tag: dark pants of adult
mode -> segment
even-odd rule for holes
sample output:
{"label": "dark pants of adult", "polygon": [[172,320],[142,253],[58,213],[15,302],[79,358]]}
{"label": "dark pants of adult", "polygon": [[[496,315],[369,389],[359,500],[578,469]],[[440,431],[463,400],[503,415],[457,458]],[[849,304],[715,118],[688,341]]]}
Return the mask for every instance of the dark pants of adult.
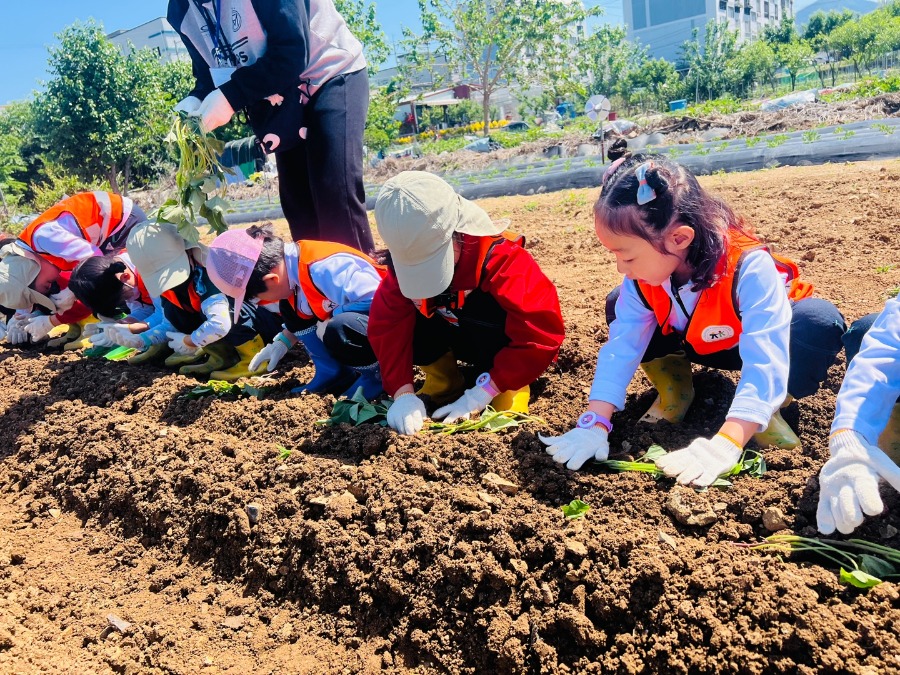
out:
{"label": "dark pants of adult", "polygon": [[451,323],[437,313],[429,318],[417,313],[413,339],[413,360],[416,365],[428,365],[435,362],[448,351],[452,351],[458,360],[474,365],[481,372],[488,372],[492,367],[496,354],[510,343],[510,339],[505,331],[507,314],[491,295],[474,290],[468,297],[462,310],[457,312],[458,324]]}
{"label": "dark pants of adult", "polygon": [[[254,304],[246,302],[241,307],[238,323],[234,325],[224,338],[225,342],[236,347],[249,341],[258,333],[266,343],[270,343],[281,330],[281,321],[280,316]],[[207,320],[202,313],[184,310],[164,299],[163,304],[165,317],[172,325],[178,331],[189,335]],[[233,316],[234,300],[228,297],[230,316]]]}
{"label": "dark pants of adult", "polygon": [[[818,298],[807,298],[791,304],[793,314],[790,328],[788,392],[795,398],[799,399],[815,393],[826,378],[828,368],[833,365],[842,345],[841,339],[846,327],[844,318],[833,304],[826,300]],[[743,366],[738,347],[706,355],[698,355],[683,339],[683,335],[676,333],[664,335],[658,326],[640,362],[644,363],[678,352],[684,352],[691,362],[711,368],[723,370],[740,370]],[[620,289],[616,288],[606,299],[606,316],[609,324],[615,319],[615,305]]]}
{"label": "dark pants of adult", "polygon": [[366,211],[363,178],[363,135],[368,106],[368,81],[366,68],[358,71],[333,78],[320,88],[304,108],[304,123],[307,129],[307,139],[294,148],[275,154],[279,178],[280,201],[294,240],[307,239],[337,242],[367,253],[374,251],[374,243]]}
{"label": "dark pants of adult", "polygon": [[346,312],[335,316],[327,323],[322,340],[329,352],[338,362],[351,367],[366,367],[375,364],[377,360],[368,339],[367,332],[369,316],[364,313]]}

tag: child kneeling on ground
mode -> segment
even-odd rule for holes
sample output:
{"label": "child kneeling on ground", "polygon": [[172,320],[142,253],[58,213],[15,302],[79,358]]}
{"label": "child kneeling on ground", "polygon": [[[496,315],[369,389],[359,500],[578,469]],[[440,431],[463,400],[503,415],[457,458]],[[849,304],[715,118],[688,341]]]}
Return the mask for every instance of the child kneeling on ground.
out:
{"label": "child kneeling on ground", "polygon": [[[395,397],[386,419],[393,429],[411,435],[423,428],[427,409],[417,394],[427,396],[440,406],[432,415],[449,423],[479,413],[489,405],[499,410],[528,411],[530,384],[541,375],[556,357],[565,334],[556,288],[521,244],[504,236],[505,225],[494,222],[483,209],[456,194],[450,185],[431,173],[410,171],[401,173],[384,184],[374,207],[378,229],[390,252],[390,272],[375,295],[369,325],[369,337],[380,364],[386,392]],[[457,359],[475,365],[481,373],[473,387],[465,390]],[[426,383],[417,393],[414,389],[413,364],[422,366]]]}
{"label": "child kneeling on ground", "polygon": [[880,314],[869,315],[853,323],[843,338],[849,366],[837,399],[836,412],[829,441],[830,457],[819,474],[820,493],[817,513],[818,529],[824,534],[831,534],[836,529],[847,535],[862,523],[864,515],[878,515],[884,508],[879,492],[879,481],[884,480],[900,492],[900,390],[900,299],[891,299]]}
{"label": "child kneeling on ground", "polygon": [[286,242],[274,235],[271,226],[255,226],[245,230],[234,230],[221,234],[211,243],[207,268],[213,283],[234,300],[236,313],[247,301],[278,302],[285,328],[269,344],[256,353],[249,365],[252,371],[266,364],[270,373],[297,342],[302,343],[315,367],[315,375],[311,381],[292,391],[315,393],[328,392],[350,396],[361,386],[366,399],[376,398],[383,390],[377,361],[367,338],[369,307],[386,270],[361,252],[339,243],[308,240]]}
{"label": "child kneeling on ground", "polygon": [[165,360],[167,366],[180,366],[179,372],[186,375],[208,375],[211,379],[232,380],[258,373],[249,369],[251,357],[264,346],[262,335],[273,335],[278,321],[268,312],[252,306],[244,307],[234,323],[231,317],[231,303],[212,283],[204,265],[208,250],[201,244],[190,244],[182,238],[173,224],[150,222],[138,228],[129,236],[127,248],[141,281],[154,301],[155,312],[145,323],[117,324],[104,332],[117,344],[150,352],[165,349],[166,343],[174,353]]}
{"label": "child kneeling on ground", "polygon": [[543,439],[554,460],[576,470],[588,459],[607,459],[611,414],[624,406],[627,387],[639,364],[659,395],[642,421],[681,422],[694,398],[691,363],[742,373],[724,425],[712,439],[700,438],[658,460],[657,466],[680,483],[706,487],[735,465],[751,436],[762,446],[796,447],[800,441],[778,412],[793,399],[812,395],[820,386],[840,349],[845,322],[831,302],[811,297],[812,286],[799,280],[795,263],[775,255],[745,230],[742,222],[726,203],[705,191],[687,169],[661,157],[639,155],[615,161],[604,177],[602,191],[594,210],[596,234],[603,246],[613,253],[625,281],[607,297],[608,342],[600,349],[587,412],[579,418],[576,428],[559,437]]}

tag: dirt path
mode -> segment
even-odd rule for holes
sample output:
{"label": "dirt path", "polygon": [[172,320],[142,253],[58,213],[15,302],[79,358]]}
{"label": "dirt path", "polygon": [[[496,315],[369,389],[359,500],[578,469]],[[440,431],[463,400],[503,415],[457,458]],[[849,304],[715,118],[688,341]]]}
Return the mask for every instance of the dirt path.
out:
{"label": "dirt path", "polygon": [[[312,375],[305,357],[293,352],[274,380],[278,390],[267,400],[222,401],[180,399],[196,382],[161,370],[2,346],[0,355],[0,621],[0,672],[107,673],[614,672],[871,673],[900,671],[900,592],[889,582],[865,593],[839,585],[834,569],[752,553],[733,546],[767,535],[762,513],[780,515],[793,531],[813,535],[817,472],[827,455],[827,432],[844,366],[835,365],[821,393],[790,406],[785,416],[805,441],[801,451],[767,451],[768,473],[761,478],[738,477],[732,490],[699,494],[639,475],[615,475],[596,468],[572,473],[551,462],[530,428],[502,436],[402,438],[378,427],[323,429],[313,424],[330,410],[330,399],[290,396],[288,389]],[[711,176],[702,181],[735,205],[765,238],[796,259],[822,295],[836,301],[850,320],[879,309],[900,280],[898,250],[900,161]],[[561,291],[568,335],[558,363],[535,384],[532,411],[563,432],[583,408],[598,345],[607,335],[600,307],[618,279],[612,259],[595,241],[590,213],[595,191],[485,201],[493,217],[510,217]],[[611,439],[614,449],[636,455],[656,441],[671,449],[720,425],[734,389],[734,376],[697,369],[697,400],[683,425],[654,428],[636,422],[654,396],[643,377],[636,377]],[[885,493],[890,515],[869,520],[859,536],[900,546],[900,497]],[[682,525],[673,516],[672,495],[680,495],[712,521],[705,527]],[[577,497],[593,506],[585,520],[566,522],[558,507]],[[107,627],[109,613],[132,624],[122,633]],[[490,472],[517,486],[499,491]],[[293,449],[289,458],[279,459],[277,444]]]}

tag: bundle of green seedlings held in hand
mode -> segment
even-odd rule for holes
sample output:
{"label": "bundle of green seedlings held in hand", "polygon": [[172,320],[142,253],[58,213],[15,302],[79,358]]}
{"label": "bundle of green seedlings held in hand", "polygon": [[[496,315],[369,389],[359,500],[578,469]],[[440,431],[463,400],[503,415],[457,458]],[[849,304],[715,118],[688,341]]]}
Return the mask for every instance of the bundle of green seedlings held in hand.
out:
{"label": "bundle of green seedlings held in hand", "polygon": [[174,224],[182,238],[191,243],[198,243],[201,236],[197,227],[199,217],[205,218],[209,224],[211,233],[219,234],[229,229],[223,218],[230,206],[225,198],[226,185],[225,174],[234,171],[222,165],[219,158],[224,150],[224,143],[202,129],[198,118],[177,115],[165,140],[179,156],[179,163],[176,175],[176,194],[163,203],[152,216],[155,220]]}
{"label": "bundle of green seedlings held in hand", "polygon": [[840,568],[839,582],[861,588],[870,588],[881,583],[888,578],[897,579],[900,575],[900,550],[858,539],[840,540],[826,540],[783,534],[768,536],[763,542],[754,544],[736,543],[739,547],[760,551],[776,551],[786,553],[811,553],[831,561]]}
{"label": "bundle of green seedlings held in hand", "polygon": [[[643,456],[634,461],[612,460],[604,460],[597,463],[613,470],[621,472],[627,471],[648,473],[657,479],[665,477],[664,473],[656,466],[656,461],[668,452],[660,445],[652,445]],[[746,473],[754,477],[761,477],[766,471],[765,462],[761,454],[753,450],[745,449],[739,461],[730,469],[719,477],[710,487],[723,488],[731,487],[732,483],[728,479],[742,473]]]}
{"label": "bundle of green seedlings held in hand", "polygon": [[488,405],[478,419],[469,419],[454,423],[433,422],[428,426],[428,430],[434,433],[447,434],[463,433],[473,431],[481,431],[493,433],[520,426],[527,423],[546,425],[545,421],[538,417],[515,411],[497,411]]}
{"label": "bundle of green seedlings held in hand", "polygon": [[220,398],[232,396],[237,397],[250,397],[261,398],[268,392],[267,388],[255,387],[248,384],[238,384],[220,380],[209,380],[206,384],[195,387],[180,397],[191,400],[208,397],[213,397]]}

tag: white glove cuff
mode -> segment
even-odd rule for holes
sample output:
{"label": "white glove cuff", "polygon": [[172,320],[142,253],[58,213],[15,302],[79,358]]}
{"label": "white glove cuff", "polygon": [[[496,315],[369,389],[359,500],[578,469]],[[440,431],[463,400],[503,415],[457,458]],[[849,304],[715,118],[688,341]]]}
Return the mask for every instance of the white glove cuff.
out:
{"label": "white glove cuff", "polygon": [[726,435],[718,432],[710,441],[710,451],[718,457],[728,461],[737,462],[743,452],[743,448],[732,439]]}

